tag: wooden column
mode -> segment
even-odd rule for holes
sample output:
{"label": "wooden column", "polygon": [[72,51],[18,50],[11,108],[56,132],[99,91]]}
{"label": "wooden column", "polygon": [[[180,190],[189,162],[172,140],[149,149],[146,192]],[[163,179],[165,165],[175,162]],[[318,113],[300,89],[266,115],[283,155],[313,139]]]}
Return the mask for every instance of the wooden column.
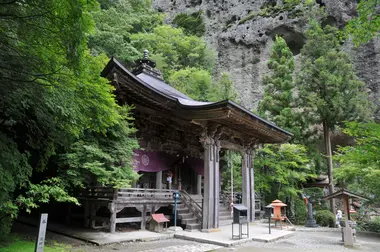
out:
{"label": "wooden column", "polygon": [[145,230],[146,228],[147,215],[146,217],[147,210],[147,206],[145,203],[143,206],[142,215],[141,226],[141,230]]}
{"label": "wooden column", "polygon": [[203,208],[203,212],[202,229],[211,229],[213,225],[213,215],[214,209],[213,205],[214,201],[213,199],[214,195],[214,171],[213,142],[210,137],[206,137],[206,138],[202,140],[204,148],[204,187]]}
{"label": "wooden column", "polygon": [[156,174],[156,187],[154,188],[158,189],[162,189],[162,171],[158,172]]}
{"label": "wooden column", "polygon": [[89,204],[88,200],[85,200],[84,203],[84,227],[88,228],[89,226],[90,228],[90,219],[89,212],[90,214]]}
{"label": "wooden column", "polygon": [[250,191],[250,198],[251,206],[250,204],[251,209],[250,214],[250,220],[253,222],[255,219],[255,198],[254,179],[254,151],[252,150],[250,150],[248,156],[248,160],[249,164],[248,167],[249,171]]}
{"label": "wooden column", "polygon": [[108,207],[110,212],[110,222],[109,227],[110,233],[115,233],[116,231],[116,217],[117,213],[115,204],[113,203],[109,203]]}
{"label": "wooden column", "polygon": [[220,147],[220,143],[217,139],[214,143],[213,147],[214,157],[213,163],[214,169],[213,167],[214,173],[214,217],[213,228],[219,228],[219,207],[220,187],[220,174],[219,165],[220,159],[219,155]]}
{"label": "wooden column", "polygon": [[197,175],[197,195],[201,195],[202,178],[202,175],[198,174]]}
{"label": "wooden column", "polygon": [[250,191],[251,193],[250,186],[250,180],[249,161],[249,156],[250,156],[247,151],[248,150],[244,150],[242,154],[242,204],[247,207],[248,217],[248,221],[250,221],[251,205],[251,200]]}
{"label": "wooden column", "polygon": [[203,208],[203,212],[202,229],[211,229],[219,227],[219,195],[220,191],[219,186],[220,182],[219,173],[219,158],[220,144],[219,139],[222,133],[220,126],[214,125],[210,125],[210,127],[205,130],[200,140],[202,142],[204,149],[204,187]]}

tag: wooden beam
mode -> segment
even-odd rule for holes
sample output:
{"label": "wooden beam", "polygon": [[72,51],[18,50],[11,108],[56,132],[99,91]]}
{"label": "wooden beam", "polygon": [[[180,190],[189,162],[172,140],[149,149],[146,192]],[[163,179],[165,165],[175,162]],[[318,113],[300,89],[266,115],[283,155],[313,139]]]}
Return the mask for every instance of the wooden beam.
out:
{"label": "wooden beam", "polygon": [[243,150],[244,148],[244,147],[238,144],[230,142],[231,141],[224,140],[220,140],[221,147],[222,149],[226,149],[230,150],[239,151],[239,152]]}
{"label": "wooden beam", "polygon": [[140,222],[142,221],[142,217],[130,217],[126,218],[116,218],[116,223],[127,223],[136,222]]}

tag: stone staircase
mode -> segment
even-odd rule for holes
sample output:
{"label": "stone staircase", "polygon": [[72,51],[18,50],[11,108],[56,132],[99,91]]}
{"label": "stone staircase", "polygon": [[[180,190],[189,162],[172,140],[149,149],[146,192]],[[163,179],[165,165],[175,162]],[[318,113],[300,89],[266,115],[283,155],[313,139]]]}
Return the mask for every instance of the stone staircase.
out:
{"label": "stone staircase", "polygon": [[[181,203],[182,204],[177,204],[177,220],[180,220],[181,225],[183,225],[185,226],[185,230],[189,231],[200,230],[201,228],[201,224],[198,220],[194,215],[194,214],[190,212],[190,211],[186,205]],[[173,214],[174,212],[174,205],[172,205],[173,209]]]}
{"label": "stone staircase", "polygon": [[227,206],[222,202],[220,202],[219,205],[219,226],[222,226],[231,225],[232,221],[231,213]]}

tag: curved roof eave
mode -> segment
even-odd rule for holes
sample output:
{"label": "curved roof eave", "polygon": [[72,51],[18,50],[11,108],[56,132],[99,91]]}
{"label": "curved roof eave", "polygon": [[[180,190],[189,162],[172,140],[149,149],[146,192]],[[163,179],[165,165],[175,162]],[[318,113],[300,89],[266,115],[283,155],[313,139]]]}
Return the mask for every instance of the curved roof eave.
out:
{"label": "curved roof eave", "polygon": [[115,64],[123,70],[127,74],[136,81],[148,89],[165,98],[169,100],[177,103],[180,108],[189,109],[212,109],[226,107],[230,106],[245,113],[247,115],[266,124],[275,129],[291,137],[293,136],[293,134],[279,127],[273,123],[262,118],[240,105],[232,101],[228,100],[217,102],[203,103],[205,102],[190,101],[195,105],[188,105],[181,103],[179,99],[166,94],[146,83],[142,80],[137,77],[133,74],[127,69],[116,59],[113,56],[104,69],[101,73],[101,77],[106,77],[109,73],[112,68],[112,64]]}
{"label": "curved roof eave", "polygon": [[258,120],[265,124],[266,124],[275,129],[282,132],[290,137],[294,136],[293,134],[283,129],[276,125],[272,122],[268,121],[253,113],[244,107],[230,100],[223,100],[225,101],[216,102],[204,105],[196,106],[187,106],[180,104],[182,107],[187,108],[208,109],[215,108],[228,107],[229,104],[232,108],[234,108],[243,112],[247,115],[253,117],[253,118]]}

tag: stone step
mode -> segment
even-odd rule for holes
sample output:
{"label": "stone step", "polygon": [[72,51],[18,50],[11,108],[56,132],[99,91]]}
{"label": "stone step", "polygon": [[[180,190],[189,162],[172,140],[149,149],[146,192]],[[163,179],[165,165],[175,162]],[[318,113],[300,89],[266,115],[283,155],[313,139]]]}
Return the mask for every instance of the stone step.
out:
{"label": "stone step", "polygon": [[180,220],[181,219],[187,219],[192,218],[195,216],[191,213],[185,213],[181,214],[178,214]]}
{"label": "stone step", "polygon": [[191,231],[196,230],[200,230],[201,228],[201,224],[199,223],[194,223],[190,224],[187,224],[186,226],[186,230]]}
{"label": "stone step", "polygon": [[194,217],[191,218],[183,219],[182,218],[181,223],[185,225],[190,224],[198,223],[198,220]]}
{"label": "stone step", "polygon": [[[189,210],[186,208],[180,208],[182,209],[177,209],[177,214],[184,214],[189,213]],[[174,208],[173,211],[174,213]]]}
{"label": "stone step", "polygon": [[232,217],[231,219],[230,215],[226,215],[228,216],[219,216],[219,220],[221,221],[224,220],[231,220],[232,222]]}
{"label": "stone step", "polygon": [[224,226],[231,225],[233,221],[232,220],[232,219],[228,220],[220,220],[219,222],[219,226]]}
{"label": "stone step", "polygon": [[231,214],[231,212],[229,211],[221,210],[223,211],[219,211],[219,215],[224,214]]}

